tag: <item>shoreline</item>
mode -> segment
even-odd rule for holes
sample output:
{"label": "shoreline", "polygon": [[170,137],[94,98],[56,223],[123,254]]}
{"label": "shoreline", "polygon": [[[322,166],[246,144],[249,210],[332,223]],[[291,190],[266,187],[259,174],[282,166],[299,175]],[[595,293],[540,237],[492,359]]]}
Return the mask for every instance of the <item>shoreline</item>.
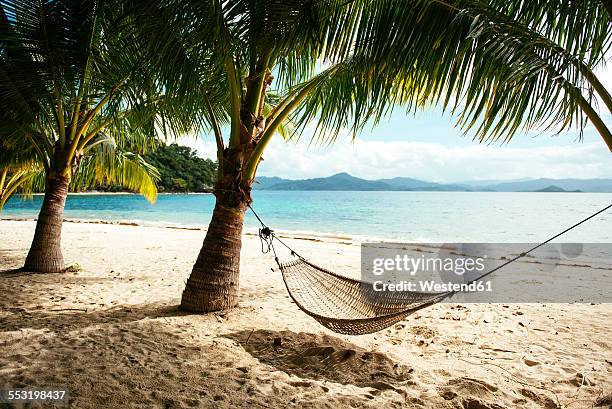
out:
{"label": "shoreline", "polygon": [[[482,240],[439,240],[423,238],[410,239],[399,237],[392,237],[376,236],[338,232],[326,232],[314,230],[294,230],[274,228],[274,226],[268,226],[281,237],[317,241],[323,240],[328,241],[348,242],[352,244],[358,244],[371,242],[378,243],[436,244],[453,243],[482,243]],[[207,232],[208,224],[167,222],[163,221],[151,221],[139,219],[118,219],[112,220],[96,218],[68,218],[64,217],[63,222],[76,224],[105,225],[159,228],[165,229]],[[16,216],[5,216],[0,212],[0,221],[36,222],[38,217]],[[258,236],[259,226],[245,226],[243,228],[243,235],[250,236]],[[499,240],[494,243],[516,243],[524,241],[509,241]],[[529,243],[539,243],[547,237],[542,237],[541,241],[529,241]],[[554,241],[554,243],[563,243],[563,241]],[[609,241],[601,241],[601,243],[609,243]]]}
{"label": "shoreline", "polygon": [[[172,223],[166,222],[154,222],[138,220],[115,220],[93,219],[82,219],[64,218],[63,223],[121,226],[146,227],[179,230],[199,231],[206,232],[208,225]],[[392,240],[371,237],[367,238],[357,235],[311,231],[275,229],[273,230],[282,237],[303,240],[315,241],[323,239],[341,242],[348,241],[352,244],[359,244],[365,241],[388,242],[395,242]],[[0,217],[0,222],[6,221],[29,222],[35,222],[38,218],[22,217]],[[254,236],[258,236],[258,228],[245,226],[243,229],[243,235]]]}

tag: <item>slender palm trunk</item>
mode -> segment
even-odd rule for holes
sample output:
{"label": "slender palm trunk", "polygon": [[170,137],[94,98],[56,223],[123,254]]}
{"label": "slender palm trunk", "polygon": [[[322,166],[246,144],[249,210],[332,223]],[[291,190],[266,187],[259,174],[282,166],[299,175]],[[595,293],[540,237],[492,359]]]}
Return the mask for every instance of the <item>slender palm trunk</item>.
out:
{"label": "slender palm trunk", "polygon": [[57,175],[48,177],[43,204],[37,222],[34,236],[31,247],[25,262],[24,269],[28,271],[42,272],[47,273],[64,271],[65,267],[61,249],[61,236],[64,208],[68,190],[69,178]]}
{"label": "slender palm trunk", "polygon": [[270,53],[266,53],[260,58],[247,79],[247,90],[243,102],[240,97],[240,81],[237,81],[235,64],[231,59],[225,62],[232,96],[232,110],[231,133],[228,148],[224,146],[222,134],[212,107],[208,104],[209,118],[213,124],[217,144],[218,162],[218,179],[215,187],[216,205],[202,247],[182,295],[181,308],[189,311],[200,312],[209,312],[231,308],[238,305],[241,243],[244,215],[251,201],[251,187],[257,166],[251,165],[256,157],[258,165],[261,154],[255,150],[262,141],[265,122],[263,111],[266,90],[273,78],[268,67],[270,60]]}
{"label": "slender palm trunk", "polygon": [[226,309],[236,306],[238,302],[241,242],[244,216],[248,205],[251,201],[251,181],[244,178],[241,170],[244,158],[248,158],[252,151],[252,147],[243,147],[235,149],[225,149],[223,153],[223,172],[215,188],[216,203],[210,224],[205,237],[204,242],[182,295],[181,308],[185,310],[197,312],[208,312]]}
{"label": "slender palm trunk", "polygon": [[200,312],[205,312],[221,310],[236,306],[238,302],[240,263],[241,239],[244,215],[248,204],[243,201],[231,204],[224,200],[223,194],[218,194],[211,221],[201,249],[185,288],[182,296],[181,307],[186,310]]}

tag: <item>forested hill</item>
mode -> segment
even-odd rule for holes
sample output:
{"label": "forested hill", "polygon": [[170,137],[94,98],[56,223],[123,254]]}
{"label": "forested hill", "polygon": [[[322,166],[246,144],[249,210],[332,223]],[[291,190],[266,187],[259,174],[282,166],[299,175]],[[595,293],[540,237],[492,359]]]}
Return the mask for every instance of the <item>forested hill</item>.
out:
{"label": "forested hill", "polygon": [[204,159],[197,156],[196,151],[188,147],[178,145],[174,144],[160,146],[156,151],[148,153],[145,157],[148,163],[156,167],[160,173],[161,179],[158,183],[158,188],[159,192],[200,192],[209,191],[214,185],[216,177],[217,163],[209,159]]}

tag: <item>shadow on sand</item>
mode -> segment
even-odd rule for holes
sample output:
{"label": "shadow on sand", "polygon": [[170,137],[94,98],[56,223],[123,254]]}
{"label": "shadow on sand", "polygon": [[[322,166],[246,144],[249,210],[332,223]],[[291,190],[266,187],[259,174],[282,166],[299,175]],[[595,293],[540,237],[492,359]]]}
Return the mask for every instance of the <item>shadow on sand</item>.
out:
{"label": "shadow on sand", "polygon": [[96,309],[90,311],[78,309],[27,310],[20,307],[4,307],[6,311],[12,313],[0,320],[0,331],[17,331],[23,328],[36,329],[46,329],[56,332],[65,332],[105,324],[118,324],[134,322],[147,318],[158,318],[190,315],[191,314],[180,310],[177,305],[156,304],[132,305],[100,310]]}
{"label": "shadow on sand", "polygon": [[299,377],[379,389],[392,389],[398,391],[397,387],[410,384],[413,370],[409,367],[396,362],[387,355],[377,352],[368,351],[358,346],[333,336],[308,333],[298,333],[290,331],[274,331],[257,329],[240,331],[223,336],[235,340],[249,353],[263,363],[274,367],[289,374],[295,375]]}
{"label": "shadow on sand", "polygon": [[[386,355],[367,351],[339,338],[287,331],[277,332],[263,330],[243,331],[217,336],[209,333],[211,321],[175,318],[190,314],[179,311],[175,305],[144,304],[135,306],[85,312],[13,311],[0,322],[0,332],[17,330],[19,335],[13,340],[9,337],[3,345],[5,352],[0,359],[6,386],[27,388],[60,385],[70,388],[71,407],[90,408],[160,407],[165,408],[209,407],[285,407],[295,401],[295,394],[299,393],[315,407],[332,407],[329,398],[341,406],[350,406],[349,402],[366,402],[380,392],[391,389],[403,395],[411,371],[398,365]],[[371,387],[375,389],[368,398],[362,396],[326,395],[328,388],[324,385],[314,387],[312,379]],[[262,365],[243,367],[242,358],[247,352],[258,359]],[[267,364],[298,377],[287,381],[275,371],[269,371]],[[32,332],[19,330],[33,328],[45,330]]]}
{"label": "shadow on sand", "polygon": [[[180,311],[177,306],[158,303],[89,311],[57,311],[10,309],[0,322],[0,333],[4,332],[3,353],[0,359],[5,385],[24,388],[63,385],[70,389],[72,407],[93,408],[159,407],[164,408],[208,407],[286,407],[295,403],[296,394],[300,395],[301,402],[310,407],[354,407],[369,402],[385,403],[385,407],[417,407],[426,404],[416,396],[420,393],[416,376],[410,367],[383,353],[368,350],[338,337],[311,333],[257,329],[243,330],[217,335],[213,328],[218,322],[205,315],[195,315]],[[460,379],[444,390],[445,395],[431,396],[437,403],[450,399],[461,405],[452,407],[488,409],[501,407],[486,403],[496,399],[493,391],[482,385]],[[351,392],[351,385],[368,389],[357,394],[332,392],[329,383],[346,384]],[[259,364],[248,363],[247,354],[256,359]],[[472,388],[468,396],[461,390]]]}

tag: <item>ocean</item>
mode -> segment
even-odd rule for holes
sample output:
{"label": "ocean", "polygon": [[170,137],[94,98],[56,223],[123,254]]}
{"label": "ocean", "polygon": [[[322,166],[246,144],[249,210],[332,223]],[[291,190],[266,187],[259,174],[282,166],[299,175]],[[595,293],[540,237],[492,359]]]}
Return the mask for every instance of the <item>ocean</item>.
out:
{"label": "ocean", "polygon": [[[269,227],[279,231],[312,232],[366,239],[400,240],[414,242],[540,242],[611,203],[612,193],[574,193],[418,192],[306,191],[254,191],[254,208]],[[214,204],[214,197],[209,194],[161,194],[154,205],[137,195],[127,194],[78,194],[68,196],[65,214],[66,219],[88,219],[112,221],[126,221],[149,224],[192,226],[206,226],[209,222]],[[555,241],[562,242],[591,242],[612,243],[612,209]],[[30,202],[15,198],[11,199],[0,216],[4,218],[33,218],[37,216],[43,197],[37,194]],[[246,220],[247,229],[256,229],[259,223],[249,211]]]}

